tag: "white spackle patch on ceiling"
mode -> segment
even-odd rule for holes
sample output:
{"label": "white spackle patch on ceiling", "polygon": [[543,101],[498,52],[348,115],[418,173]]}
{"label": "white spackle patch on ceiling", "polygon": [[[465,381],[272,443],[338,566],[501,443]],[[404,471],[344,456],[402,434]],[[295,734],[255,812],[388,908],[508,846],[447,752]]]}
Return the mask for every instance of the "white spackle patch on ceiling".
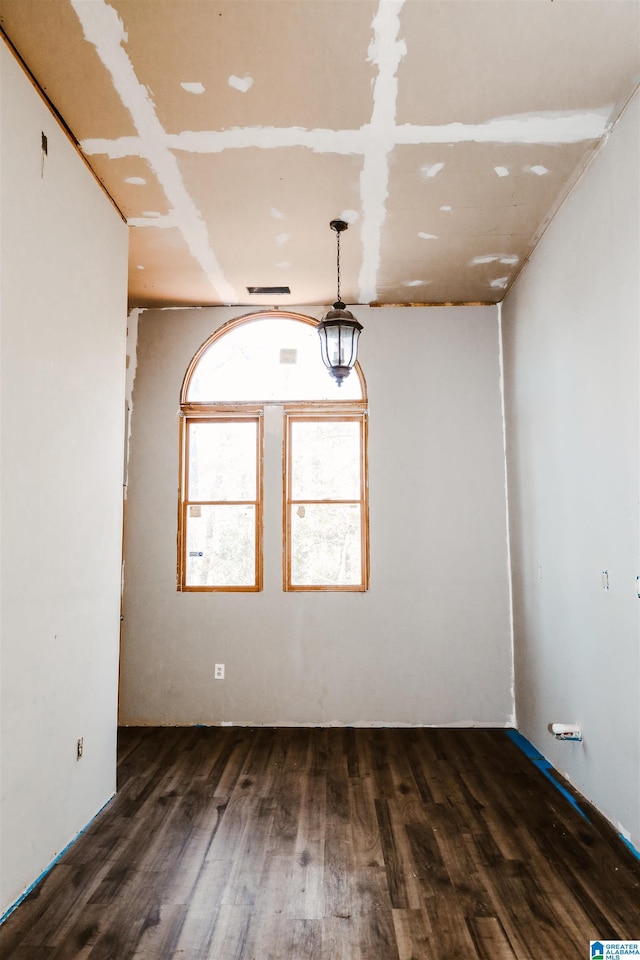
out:
{"label": "white spackle patch on ceiling", "polygon": [[495,289],[505,289],[509,281],[509,277],[501,277],[495,279],[490,282],[490,286]]}
{"label": "white spackle patch on ceiling", "polygon": [[253,78],[250,76],[246,76],[242,78],[233,75],[228,78],[228,85],[239,92],[244,93],[248,92],[253,85]]}
{"label": "white spackle patch on ceiling", "polygon": [[509,176],[509,171],[507,167],[501,166],[494,166],[494,170],[498,177],[503,178]]}
{"label": "white spackle patch on ceiling", "polygon": [[481,256],[477,256],[471,261],[471,265],[481,265],[499,262],[500,258],[498,255],[485,255]]}
{"label": "white spackle patch on ceiling", "polygon": [[207,227],[184,186],[175,157],[166,144],[167,136],[158,119],[147,90],[138,80],[132,65],[122,45],[127,38],[123,25],[114,9],[103,0],[71,0],[72,6],[80,22],[86,40],[94,46],[98,56],[111,76],[115,90],[129,113],[138,135],[138,151],[134,155],[145,157],[152,168],[170,205],[177,212],[177,223],[190,253],[199,264],[212,287],[223,301],[236,303],[238,299],[236,292],[226,280],[209,242]]}
{"label": "white spackle patch on ceiling", "polygon": [[276,238],[276,244],[279,246],[283,246],[288,242],[290,238],[290,234],[286,233],[279,233]]}
{"label": "white spackle patch on ceiling", "polygon": [[270,210],[270,214],[272,218],[281,220],[285,220],[285,214],[275,208],[271,207]]}
{"label": "white spackle patch on ceiling", "polygon": [[451,212],[453,208],[452,207],[451,205],[444,205],[439,207],[440,211],[445,212]]}
{"label": "white spackle patch on ceiling", "polygon": [[421,168],[421,174],[424,179],[432,179],[436,177],[440,171],[444,168],[445,164],[442,162],[426,165]]}
{"label": "white spackle patch on ceiling", "polygon": [[524,168],[525,170],[534,174],[538,176],[543,176],[550,172],[548,169],[542,165],[535,165]]}
{"label": "white spackle patch on ceiling", "polygon": [[199,95],[204,93],[205,89],[204,85],[200,82],[181,82],[181,86],[185,91],[195,95]]}
{"label": "white spackle patch on ceiling", "polygon": [[424,232],[418,232],[418,237],[425,240],[433,240],[437,239],[437,236],[435,235]]}
{"label": "white spackle patch on ceiling", "polygon": [[408,281],[404,281],[402,286],[408,287],[412,287],[425,286],[433,282],[430,280],[412,280]]}
{"label": "white spackle patch on ceiling", "polygon": [[147,181],[144,178],[136,176],[126,177],[124,182],[129,184],[136,185],[146,185]]}
{"label": "white spackle patch on ceiling", "polygon": [[520,257],[516,255],[498,254],[494,254],[488,255],[477,256],[470,261],[470,265],[484,265],[492,263],[498,263],[511,266],[516,265],[519,261]]}

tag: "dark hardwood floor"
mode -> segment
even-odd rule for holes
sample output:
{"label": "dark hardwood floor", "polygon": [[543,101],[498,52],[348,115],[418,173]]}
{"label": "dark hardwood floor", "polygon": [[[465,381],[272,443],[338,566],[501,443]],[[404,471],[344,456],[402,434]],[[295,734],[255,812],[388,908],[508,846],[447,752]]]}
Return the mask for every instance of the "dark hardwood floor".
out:
{"label": "dark hardwood floor", "polygon": [[640,864],[594,811],[579,800],[587,821],[502,731],[422,729],[145,728],[120,731],[119,794],[0,928],[0,958],[10,960],[395,960],[586,960],[590,939],[640,939]]}

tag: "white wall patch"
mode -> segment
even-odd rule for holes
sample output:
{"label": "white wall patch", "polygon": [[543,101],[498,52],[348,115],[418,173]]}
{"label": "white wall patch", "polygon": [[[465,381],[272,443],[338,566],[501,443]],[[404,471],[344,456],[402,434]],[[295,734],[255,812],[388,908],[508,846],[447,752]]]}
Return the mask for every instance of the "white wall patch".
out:
{"label": "white wall patch", "polygon": [[423,232],[419,232],[418,237],[422,239],[429,240],[437,239],[437,236],[435,235]]}
{"label": "white wall patch", "polygon": [[202,94],[206,91],[204,85],[200,82],[182,82],[180,85],[185,91],[197,95]]}
{"label": "white wall patch", "polygon": [[490,283],[490,287],[498,289],[505,289],[509,281],[509,277],[502,277],[494,279]]}
{"label": "white wall patch", "polygon": [[543,176],[550,172],[547,168],[542,165],[535,165],[524,168],[529,172],[533,173],[538,176]]}
{"label": "white wall patch", "polygon": [[471,262],[472,265],[480,265],[493,263],[499,261],[499,256],[495,255],[476,256]]}
{"label": "white wall patch", "polygon": [[125,178],[124,182],[129,184],[136,185],[146,185],[147,182],[145,178],[134,176]]}
{"label": "white wall patch", "polygon": [[498,177],[503,178],[509,176],[509,171],[507,167],[501,166],[496,166],[493,168]]}
{"label": "white wall patch", "polygon": [[228,78],[228,85],[234,89],[242,93],[248,92],[251,88],[254,82],[252,77],[248,75],[242,78],[233,75]]}
{"label": "white wall patch", "polygon": [[421,168],[421,174],[424,179],[434,179],[438,174],[444,168],[445,164],[441,162],[433,164],[429,165],[426,165]]}
{"label": "white wall patch", "polygon": [[284,246],[288,242],[290,238],[290,234],[286,233],[279,233],[276,238],[276,244],[279,246]]}
{"label": "white wall patch", "polygon": [[472,259],[471,265],[480,265],[494,263],[499,263],[512,266],[518,263],[520,258],[516,255],[494,254],[496,255],[488,255],[478,256]]}

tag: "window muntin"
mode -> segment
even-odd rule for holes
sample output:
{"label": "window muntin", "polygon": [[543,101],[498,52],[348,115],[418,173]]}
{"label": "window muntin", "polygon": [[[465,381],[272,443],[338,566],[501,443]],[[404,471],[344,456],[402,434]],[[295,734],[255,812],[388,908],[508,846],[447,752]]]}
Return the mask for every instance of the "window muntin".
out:
{"label": "window muntin", "polygon": [[186,417],[183,426],[184,495],[181,506],[179,583],[183,590],[259,590],[261,586],[262,479],[260,466],[262,457],[262,417],[257,414],[251,417],[222,416],[215,418]]}
{"label": "window muntin", "polygon": [[363,411],[354,415],[312,417],[306,414],[286,413],[285,475],[286,479],[285,514],[285,590],[366,590],[368,578],[366,471],[366,416]]}

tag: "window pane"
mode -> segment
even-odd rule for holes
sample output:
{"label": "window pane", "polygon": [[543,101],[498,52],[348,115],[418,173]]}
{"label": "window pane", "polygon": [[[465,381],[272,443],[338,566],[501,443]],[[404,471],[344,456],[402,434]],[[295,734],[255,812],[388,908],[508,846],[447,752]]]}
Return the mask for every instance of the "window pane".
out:
{"label": "window pane", "polygon": [[313,585],[354,586],[361,584],[363,579],[361,559],[361,513],[359,504],[335,504],[300,504],[291,506],[291,584],[297,586]]}
{"label": "window pane", "polygon": [[186,507],[186,586],[254,586],[256,581],[255,548],[256,524],[256,511],[254,505],[209,505],[191,504]]}
{"label": "window pane", "polygon": [[315,422],[293,421],[291,425],[292,433],[291,455],[292,459],[292,473],[290,498],[295,500],[308,499],[340,499],[347,500],[360,499],[360,421],[323,421]]}
{"label": "window pane", "polygon": [[315,325],[289,318],[272,316],[241,323],[217,338],[203,352],[189,382],[187,396],[189,402],[253,401],[257,402],[362,399],[362,389],[358,374],[353,371],[340,387],[330,375],[321,360],[320,342]]}
{"label": "window pane", "polygon": [[257,425],[255,421],[236,422],[221,420],[205,422],[190,422],[189,427],[189,467],[187,499],[205,501],[230,500],[256,500],[256,479]]}

